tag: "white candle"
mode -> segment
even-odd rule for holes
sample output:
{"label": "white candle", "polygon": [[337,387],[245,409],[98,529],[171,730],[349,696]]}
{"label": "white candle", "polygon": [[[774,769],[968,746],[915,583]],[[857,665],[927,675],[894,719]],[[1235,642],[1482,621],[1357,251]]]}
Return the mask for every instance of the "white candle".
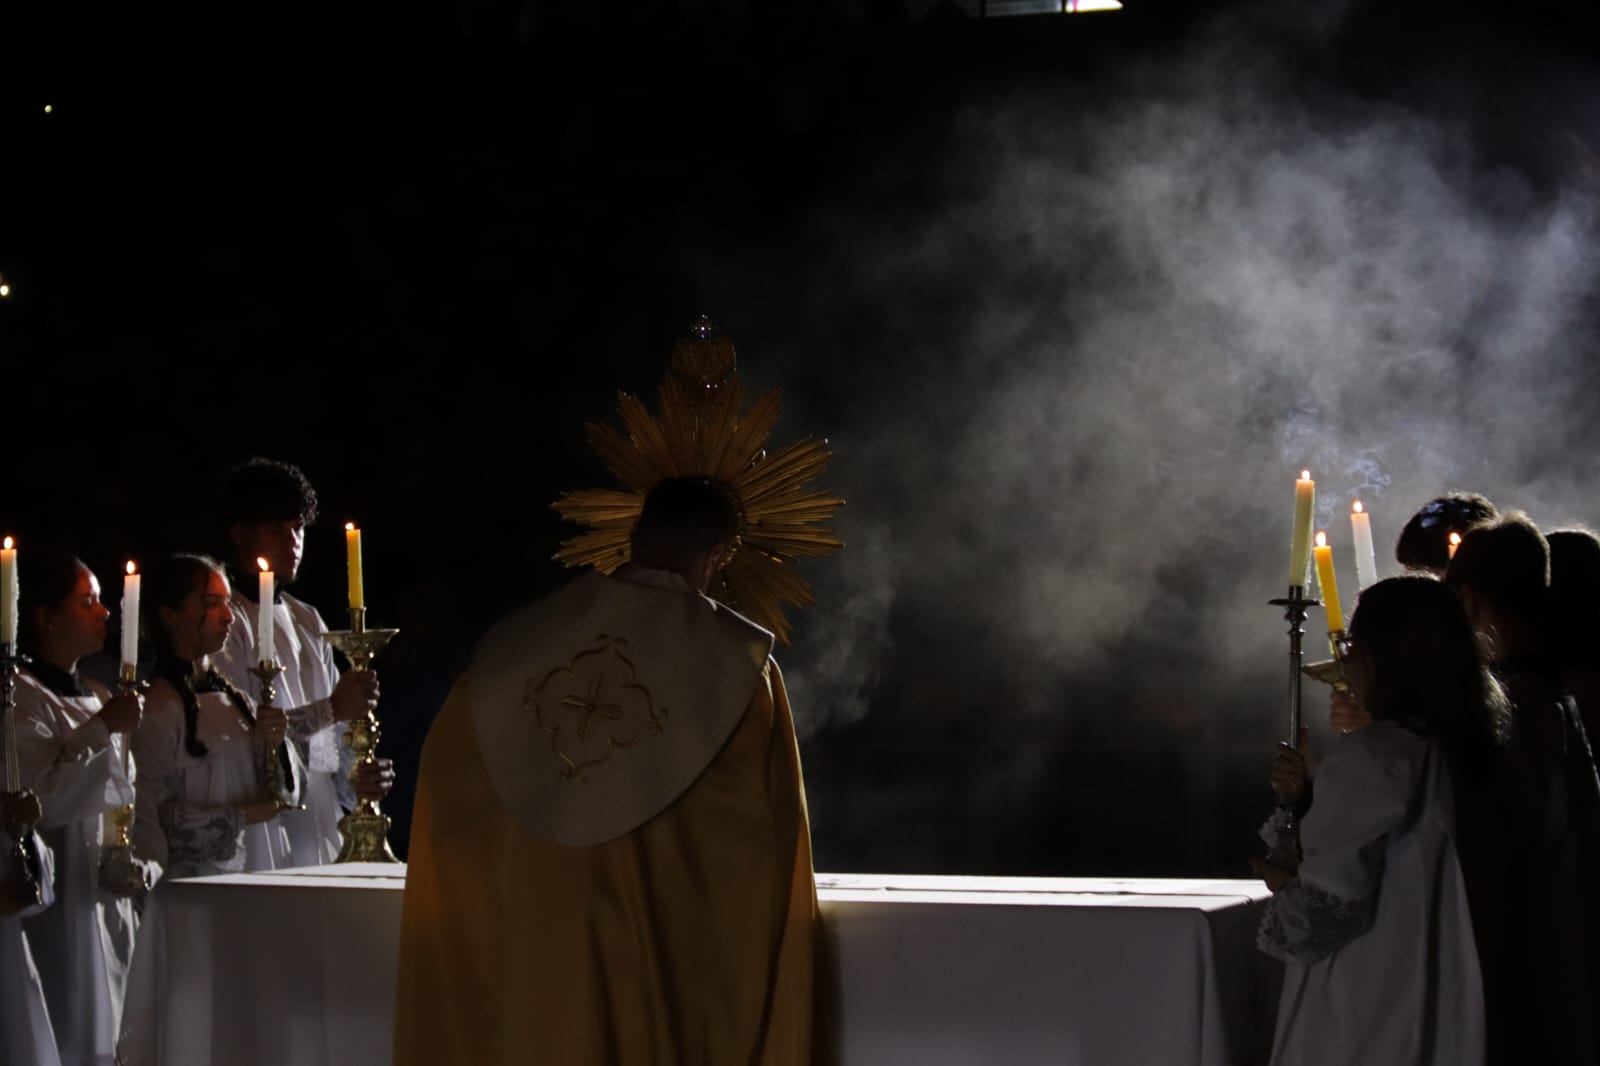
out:
{"label": "white candle", "polygon": [[6,536],[0,551],[0,644],[15,649],[17,634],[19,589],[17,570],[17,554],[12,537]]}
{"label": "white candle", "polygon": [[1370,515],[1366,513],[1360,501],[1354,501],[1351,517],[1352,529],[1355,548],[1355,562],[1358,582],[1358,593],[1376,581],[1376,562],[1370,523]]}
{"label": "white candle", "polygon": [[1296,495],[1291,553],[1290,586],[1307,586],[1311,559],[1311,538],[1314,507],[1314,483],[1311,479],[1309,471],[1302,471],[1301,477],[1296,482]]}
{"label": "white candle", "polygon": [[274,649],[274,618],[273,614],[274,576],[266,559],[258,557],[258,564],[260,568],[259,583],[257,640],[259,661],[265,663],[275,660]]}
{"label": "white candle", "polygon": [[139,605],[141,579],[133,562],[129,561],[126,565],[123,594],[121,604],[121,661],[124,665],[135,666],[138,660]]}

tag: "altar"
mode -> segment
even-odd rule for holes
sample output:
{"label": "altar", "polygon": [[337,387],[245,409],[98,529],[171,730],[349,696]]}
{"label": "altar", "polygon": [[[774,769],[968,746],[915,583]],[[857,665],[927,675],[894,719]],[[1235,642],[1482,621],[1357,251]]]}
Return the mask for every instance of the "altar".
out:
{"label": "altar", "polygon": [[[1266,1061],[1279,977],[1275,966],[1253,949],[1254,929],[1266,888],[1256,881],[980,877],[818,874],[817,878],[828,943],[831,1000],[825,1003],[840,1066],[1248,1066]],[[165,884],[153,899],[136,980],[146,979],[144,995],[130,990],[129,1013],[139,1061],[175,1066],[386,1066],[392,1050],[393,995],[405,867],[351,864],[271,873],[199,878]]]}

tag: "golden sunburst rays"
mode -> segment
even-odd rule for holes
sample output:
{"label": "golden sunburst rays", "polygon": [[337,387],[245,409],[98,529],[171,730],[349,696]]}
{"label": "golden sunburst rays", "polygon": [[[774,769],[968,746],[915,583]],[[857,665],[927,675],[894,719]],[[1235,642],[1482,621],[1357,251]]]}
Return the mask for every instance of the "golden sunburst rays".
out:
{"label": "golden sunburst rays", "polygon": [[[592,448],[627,488],[566,491],[552,506],[564,519],[589,528],[563,542],[555,558],[569,567],[590,566],[609,574],[628,560],[631,534],[647,493],[660,479],[701,475],[724,483],[738,500],[742,519],[741,541],[724,570],[717,597],[768,629],[787,645],[790,630],[784,611],[814,604],[811,586],[788,565],[797,559],[827,555],[844,546],[833,533],[817,524],[829,520],[844,501],[806,486],[823,472],[831,456],[825,440],[805,438],[768,454],[762,449],[776,422],[781,404],[778,392],[767,393],[742,412],[743,386],[732,364],[732,345],[715,337],[730,365],[705,374],[682,373],[680,352],[675,350],[673,369],[661,386],[659,416],[630,394],[618,395],[622,431],[596,422],[585,427]],[[714,329],[704,318],[687,344],[706,344]]]}

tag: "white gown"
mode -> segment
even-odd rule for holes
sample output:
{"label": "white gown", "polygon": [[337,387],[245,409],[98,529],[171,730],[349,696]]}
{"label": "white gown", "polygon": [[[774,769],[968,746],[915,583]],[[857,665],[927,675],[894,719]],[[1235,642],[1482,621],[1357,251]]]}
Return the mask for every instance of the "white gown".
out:
{"label": "white gown", "polygon": [[[290,865],[289,839],[278,818],[247,826],[241,807],[267,798],[262,775],[262,752],[249,722],[225,692],[200,693],[195,736],[208,748],[203,759],[186,750],[183,700],[170,684],[159,679],[152,683],[143,719],[134,736],[133,754],[139,768],[133,845],[137,856],[160,864],[163,879],[276,869]],[[292,756],[297,786],[302,772],[297,756]]]}
{"label": "white gown", "polygon": [[25,922],[32,954],[38,966],[57,1031],[61,1062],[66,1066],[112,1066],[136,931],[134,901],[102,891],[97,880],[101,846],[111,833],[103,815],[135,798],[131,772],[123,771],[124,736],[111,737],[97,718],[107,692],[96,690],[89,696],[62,695],[29,671],[22,672],[17,685],[18,754],[24,785],[39,796],[43,814],[38,829],[55,856],[55,906]]}
{"label": "white gown", "polygon": [[[24,919],[48,910],[54,901],[54,876],[50,850],[36,835],[36,843],[44,867],[43,902],[40,907],[16,915],[0,917],[0,1066],[62,1066],[42,983],[24,931]],[[0,826],[0,878],[9,878],[12,873],[9,862],[12,837]]]}
{"label": "white gown", "polygon": [[[274,610],[274,655],[285,671],[275,680],[275,704],[286,709],[292,737],[307,768],[304,795],[305,811],[287,811],[279,816],[290,839],[292,866],[324,865],[335,861],[343,845],[337,822],[355,804],[354,793],[346,778],[354,760],[342,739],[346,725],[335,721],[330,697],[340,676],[331,644],[323,637],[328,628],[315,608],[281,591]],[[259,698],[261,681],[248,671],[260,661],[257,604],[236,588],[230,603],[235,617],[225,647],[213,660],[219,671],[254,700]]]}
{"label": "white gown", "polygon": [[1296,877],[1269,900],[1257,941],[1262,949],[1286,963],[1272,1062],[1278,1066],[1328,1066],[1367,1063],[1399,1066],[1478,1066],[1485,1061],[1485,1013],[1478,956],[1455,842],[1453,793],[1444,757],[1435,743],[1391,722],[1380,722],[1340,739],[1318,768],[1313,805],[1300,825],[1303,860]]}
{"label": "white gown", "polygon": [[[153,681],[144,716],[133,740],[138,769],[134,853],[163,866],[162,882],[175,878],[281,869],[291,864],[289,839],[279,817],[246,826],[241,805],[266,799],[261,747],[244,716],[225,692],[199,693],[195,735],[208,749],[203,759],[186,750],[183,701],[170,682]],[[135,956],[119,1051],[120,1061],[131,1066],[174,1066],[163,1053],[165,1016],[161,995],[168,982],[162,886],[158,884],[147,906]],[[303,767],[290,744],[295,792],[303,784]],[[196,1019],[187,1024],[209,1024],[209,1019]]]}

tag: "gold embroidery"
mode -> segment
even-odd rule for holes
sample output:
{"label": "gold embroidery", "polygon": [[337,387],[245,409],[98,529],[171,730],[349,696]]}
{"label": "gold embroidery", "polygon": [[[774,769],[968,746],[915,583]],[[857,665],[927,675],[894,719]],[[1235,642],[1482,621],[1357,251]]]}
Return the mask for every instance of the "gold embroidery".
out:
{"label": "gold embroidery", "polygon": [[608,761],[616,750],[628,748],[643,735],[662,736],[668,709],[657,707],[649,688],[637,679],[635,664],[626,654],[627,640],[599,634],[595,645],[576,654],[568,665],[553,668],[538,680],[529,679],[525,688],[524,710],[531,710],[549,738],[550,749],[560,761],[560,774],[564,779],[585,783],[590,770]]}

